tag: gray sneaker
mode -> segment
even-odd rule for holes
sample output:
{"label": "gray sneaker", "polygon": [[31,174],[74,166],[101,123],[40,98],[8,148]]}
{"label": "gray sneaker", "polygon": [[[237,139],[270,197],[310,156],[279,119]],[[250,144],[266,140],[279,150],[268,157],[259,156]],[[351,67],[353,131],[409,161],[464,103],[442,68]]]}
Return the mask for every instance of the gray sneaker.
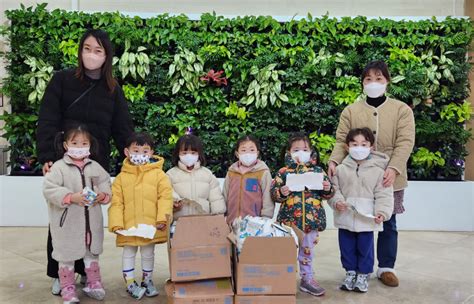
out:
{"label": "gray sneaker", "polygon": [[353,289],[355,291],[364,293],[368,291],[368,284],[369,274],[357,274],[357,278]]}
{"label": "gray sneaker", "polygon": [[346,272],[346,276],[342,283],[341,282],[340,289],[342,290],[351,291],[355,288],[354,287],[356,280],[356,272],[351,270]]}
{"label": "gray sneaker", "polygon": [[84,286],[86,285],[87,280],[87,276],[85,275],[79,275],[80,277],[80,284]]}
{"label": "gray sneaker", "polygon": [[144,296],[146,292],[146,288],[144,287],[139,286],[137,282],[135,281],[127,287],[127,292],[135,299],[139,300]]}
{"label": "gray sneaker", "polygon": [[300,283],[300,287],[299,287],[301,291],[308,293],[315,296],[320,296],[324,295],[325,291],[325,289],[319,285],[319,284],[316,280],[312,279],[310,280],[306,280],[302,279]]}
{"label": "gray sneaker", "polygon": [[148,297],[153,297],[159,295],[159,293],[155,286],[154,285],[152,280],[147,280],[145,283],[145,281],[141,283],[141,286],[145,288],[146,290],[146,291],[145,295]]}
{"label": "gray sneaker", "polygon": [[54,278],[56,279],[53,279],[52,287],[51,289],[51,293],[54,295],[60,295],[61,291],[60,283],[58,278]]}

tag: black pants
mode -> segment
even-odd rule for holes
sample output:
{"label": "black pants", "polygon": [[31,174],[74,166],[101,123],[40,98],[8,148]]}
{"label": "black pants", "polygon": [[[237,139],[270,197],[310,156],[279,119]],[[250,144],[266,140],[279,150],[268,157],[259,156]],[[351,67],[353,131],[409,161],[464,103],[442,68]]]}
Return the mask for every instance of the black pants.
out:
{"label": "black pants", "polygon": [[[47,268],[47,275],[52,278],[59,278],[58,274],[59,266],[57,261],[53,259],[52,254],[53,249],[51,233],[49,227],[48,229],[47,251],[47,257],[48,261]],[[75,272],[81,275],[85,275],[85,273],[84,268],[85,268],[83,259],[80,259],[75,261]]]}

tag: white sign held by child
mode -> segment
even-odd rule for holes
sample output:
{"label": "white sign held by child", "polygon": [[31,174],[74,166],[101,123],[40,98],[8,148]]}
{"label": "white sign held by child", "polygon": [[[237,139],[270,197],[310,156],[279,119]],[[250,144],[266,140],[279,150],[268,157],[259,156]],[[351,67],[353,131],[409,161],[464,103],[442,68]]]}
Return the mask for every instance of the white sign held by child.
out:
{"label": "white sign held by child", "polygon": [[286,184],[289,188],[290,191],[302,191],[306,188],[309,190],[323,190],[324,173],[307,172],[302,174],[294,174],[290,173],[286,175]]}
{"label": "white sign held by child", "polygon": [[151,239],[153,239],[156,232],[156,227],[152,226],[153,225],[142,224],[138,224],[138,228],[134,227],[132,227],[127,230],[121,230],[115,231],[118,233],[125,236],[136,236]]}

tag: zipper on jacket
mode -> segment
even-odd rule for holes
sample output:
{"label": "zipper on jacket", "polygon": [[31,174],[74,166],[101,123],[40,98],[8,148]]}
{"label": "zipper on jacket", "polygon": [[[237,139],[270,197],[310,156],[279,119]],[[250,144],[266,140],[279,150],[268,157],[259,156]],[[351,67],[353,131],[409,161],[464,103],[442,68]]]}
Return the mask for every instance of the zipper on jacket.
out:
{"label": "zipper on jacket", "polygon": [[240,175],[240,185],[239,198],[238,211],[238,215],[237,217],[241,216],[241,209],[242,197],[243,187],[242,189],[243,184],[243,180],[244,176],[242,175]]}
{"label": "zipper on jacket", "polygon": [[305,232],[305,223],[306,215],[305,217],[306,212],[305,207],[305,190],[303,190],[302,193],[302,199],[303,213],[302,224],[303,232]]}
{"label": "zipper on jacket", "polygon": [[356,173],[357,177],[359,177],[359,170],[360,164],[357,164]]}
{"label": "zipper on jacket", "polygon": [[[89,207],[88,206],[84,206],[85,226],[85,242],[86,246],[90,252],[92,239],[92,235],[90,227]],[[76,166],[78,169],[81,175],[81,179],[83,187],[84,189],[86,186],[86,182],[85,178],[84,171],[85,166],[90,163],[86,163],[82,169],[80,167]]]}

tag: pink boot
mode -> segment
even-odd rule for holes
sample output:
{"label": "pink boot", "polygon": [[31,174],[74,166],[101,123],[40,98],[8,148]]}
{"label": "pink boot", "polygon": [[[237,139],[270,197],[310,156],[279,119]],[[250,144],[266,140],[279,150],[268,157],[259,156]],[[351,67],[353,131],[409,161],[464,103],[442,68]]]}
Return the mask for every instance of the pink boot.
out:
{"label": "pink boot", "polygon": [[79,303],[79,300],[76,293],[75,282],[74,270],[67,267],[61,267],[58,272],[59,276],[60,283],[61,289],[61,295],[63,300],[63,304],[78,303]]}
{"label": "pink boot", "polygon": [[101,282],[100,268],[97,262],[92,262],[89,268],[85,268],[85,270],[87,277],[86,287],[82,289],[88,296],[94,299],[99,300],[103,300],[105,296],[105,291]]}

